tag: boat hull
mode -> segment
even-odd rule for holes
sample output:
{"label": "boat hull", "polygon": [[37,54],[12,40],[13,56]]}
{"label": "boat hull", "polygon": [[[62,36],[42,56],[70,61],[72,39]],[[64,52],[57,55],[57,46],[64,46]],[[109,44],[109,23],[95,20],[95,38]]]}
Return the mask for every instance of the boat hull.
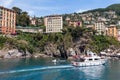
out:
{"label": "boat hull", "polygon": [[73,61],[72,64],[74,66],[79,67],[92,66],[104,65],[106,62],[106,60],[101,60],[97,61],[91,61],[81,62],[77,62]]}

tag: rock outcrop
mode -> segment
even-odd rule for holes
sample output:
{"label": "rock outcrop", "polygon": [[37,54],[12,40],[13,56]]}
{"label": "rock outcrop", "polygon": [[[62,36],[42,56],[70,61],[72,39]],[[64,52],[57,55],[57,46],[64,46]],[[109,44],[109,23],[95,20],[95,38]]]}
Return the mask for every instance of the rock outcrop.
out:
{"label": "rock outcrop", "polygon": [[31,55],[27,50],[25,53],[16,49],[12,49],[10,50],[1,50],[0,52],[0,56],[3,56],[0,58],[20,58],[27,57],[31,57]]}

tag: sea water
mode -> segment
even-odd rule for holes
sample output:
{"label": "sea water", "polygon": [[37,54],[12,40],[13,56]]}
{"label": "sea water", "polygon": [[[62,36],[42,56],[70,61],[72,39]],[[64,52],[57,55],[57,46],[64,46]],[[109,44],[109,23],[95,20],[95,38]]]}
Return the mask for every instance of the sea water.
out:
{"label": "sea water", "polygon": [[0,80],[120,80],[120,61],[115,59],[112,59],[108,61],[106,65],[95,66],[83,67],[75,67],[70,64],[70,62],[66,61],[65,61],[54,63],[53,64],[51,59],[41,59],[37,58],[37,59],[32,58],[28,58],[26,59],[6,59],[0,60]]}

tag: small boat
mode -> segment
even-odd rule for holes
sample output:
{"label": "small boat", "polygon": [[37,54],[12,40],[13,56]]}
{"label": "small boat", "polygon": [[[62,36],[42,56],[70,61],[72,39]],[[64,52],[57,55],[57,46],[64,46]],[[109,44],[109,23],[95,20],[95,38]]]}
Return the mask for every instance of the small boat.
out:
{"label": "small boat", "polygon": [[54,63],[61,62],[59,63],[63,62],[66,62],[66,60],[55,59],[51,61]]}
{"label": "small boat", "polygon": [[54,63],[56,63],[58,61],[55,59],[51,61]]}
{"label": "small boat", "polygon": [[58,62],[66,62],[66,60],[58,60]]}
{"label": "small boat", "polygon": [[73,61],[72,60],[72,65],[78,67],[91,66],[93,66],[102,65],[106,63],[107,59],[103,58],[102,58],[94,53],[90,51],[88,53],[87,51],[87,56],[81,57],[77,60]]}

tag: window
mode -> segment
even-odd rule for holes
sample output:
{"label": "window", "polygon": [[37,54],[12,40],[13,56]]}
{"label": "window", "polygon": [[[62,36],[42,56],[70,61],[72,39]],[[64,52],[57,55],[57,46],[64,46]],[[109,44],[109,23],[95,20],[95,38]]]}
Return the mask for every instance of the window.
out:
{"label": "window", "polygon": [[89,61],[92,61],[94,59],[89,59]]}
{"label": "window", "polygon": [[0,17],[0,20],[2,20],[2,17]]}
{"label": "window", "polygon": [[97,58],[93,59],[96,60],[100,60]]}
{"label": "window", "polygon": [[0,22],[0,27],[2,27],[2,24]]}

